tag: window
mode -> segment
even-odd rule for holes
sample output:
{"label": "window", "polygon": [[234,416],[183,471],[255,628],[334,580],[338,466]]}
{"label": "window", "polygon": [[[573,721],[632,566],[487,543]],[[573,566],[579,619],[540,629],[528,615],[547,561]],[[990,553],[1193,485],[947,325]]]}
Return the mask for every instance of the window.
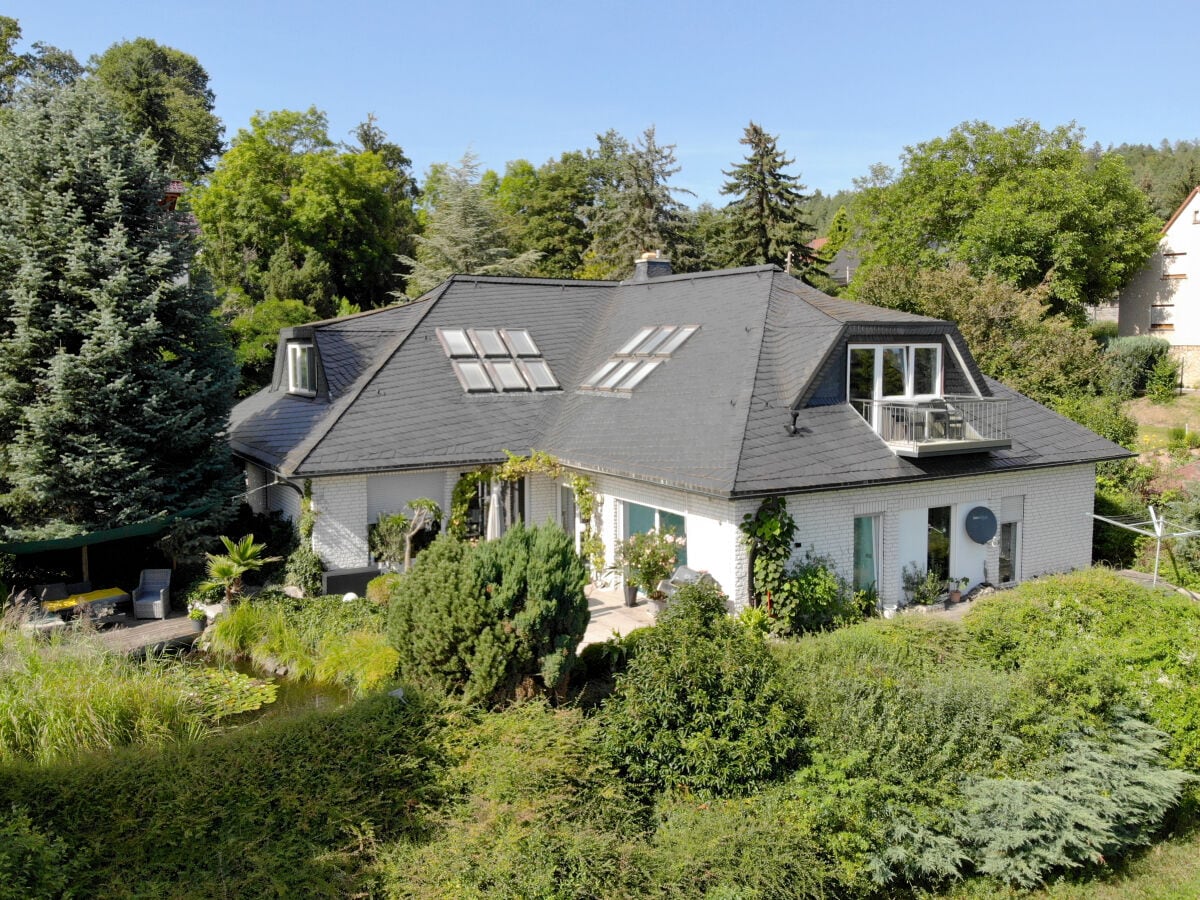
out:
{"label": "window", "polygon": [[1019,524],[1015,522],[1001,523],[1000,534],[999,571],[999,583],[1006,584],[1015,582],[1018,578],[1019,528]]}
{"label": "window", "polygon": [[1187,274],[1182,270],[1186,260],[1186,252],[1180,252],[1164,251],[1163,256],[1163,262],[1162,279],[1187,279]]}
{"label": "window", "polygon": [[313,365],[312,343],[289,343],[287,347],[288,355],[288,376],[289,392],[307,395],[315,395],[315,381]]}
{"label": "window", "polygon": [[855,591],[874,591],[878,583],[878,571],[877,567],[879,531],[879,520],[877,516],[864,516],[854,518],[854,554],[853,587]]}
{"label": "window", "polygon": [[887,399],[914,399],[940,397],[942,390],[941,345],[894,345],[890,346],[852,345],[848,349],[847,368],[847,401],[866,419],[873,422],[874,404]]}
{"label": "window", "polygon": [[951,506],[929,508],[928,515],[927,571],[936,572],[941,579],[945,580],[949,578],[951,545]]}
{"label": "window", "polygon": [[643,326],[580,386],[583,390],[588,390],[628,394],[677,351],[700,327],[692,325],[684,326],[663,325],[659,326]]}
{"label": "window", "polygon": [[1174,303],[1170,300],[1163,300],[1159,298],[1154,301],[1151,307],[1150,327],[1152,331],[1172,331],[1174,327],[1173,323]]}
{"label": "window", "polygon": [[468,393],[509,393],[559,390],[560,386],[529,332],[523,329],[485,328],[472,329],[456,328],[438,328],[437,335],[463,390]]}
{"label": "window", "polygon": [[[625,502],[625,537],[639,533],[647,533],[652,530],[673,533],[676,537],[686,538],[686,520],[683,515],[630,502]],[[676,565],[687,565],[687,548],[686,542],[676,548]]]}

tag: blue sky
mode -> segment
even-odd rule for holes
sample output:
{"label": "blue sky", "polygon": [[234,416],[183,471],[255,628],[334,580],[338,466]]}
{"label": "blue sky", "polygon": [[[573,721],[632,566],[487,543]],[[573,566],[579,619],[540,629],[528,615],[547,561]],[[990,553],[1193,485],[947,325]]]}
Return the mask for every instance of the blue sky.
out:
{"label": "blue sky", "polygon": [[412,159],[418,176],[433,162],[456,160],[469,148],[491,169],[522,156],[536,163],[593,143],[595,133],[614,128],[631,139],[653,123],[661,143],[675,143],[681,170],[674,183],[719,204],[723,170],[744,154],[737,140],[751,118],[778,136],[806,185],[830,193],[850,185],[876,161],[894,165],[905,146],[945,134],[962,120],[981,119],[999,127],[1025,117],[1049,127],[1074,120],[1101,145],[1200,138],[1195,70],[1200,3],[1190,2],[1007,2],[759,2],[735,11],[727,4],[665,0],[655,3],[443,0],[432,2],[170,2],[166,0],[9,0],[2,12],[20,20],[26,42],[37,40],[72,50],[81,61],[120,40],[144,36],[195,55],[208,71],[228,141],[256,110],[317,107],[328,113],[331,137],[344,140],[369,111]]}

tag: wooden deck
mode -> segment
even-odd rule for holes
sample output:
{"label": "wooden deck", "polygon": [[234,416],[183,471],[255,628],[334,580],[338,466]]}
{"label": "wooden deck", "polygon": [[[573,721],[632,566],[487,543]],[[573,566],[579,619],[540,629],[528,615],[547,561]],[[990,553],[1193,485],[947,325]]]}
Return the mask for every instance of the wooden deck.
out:
{"label": "wooden deck", "polygon": [[168,618],[160,620],[150,619],[136,619],[126,616],[124,621],[119,621],[99,634],[99,639],[110,649],[117,652],[133,653],[160,652],[167,649],[181,649],[190,647],[199,635],[192,620],[185,613],[173,611]]}

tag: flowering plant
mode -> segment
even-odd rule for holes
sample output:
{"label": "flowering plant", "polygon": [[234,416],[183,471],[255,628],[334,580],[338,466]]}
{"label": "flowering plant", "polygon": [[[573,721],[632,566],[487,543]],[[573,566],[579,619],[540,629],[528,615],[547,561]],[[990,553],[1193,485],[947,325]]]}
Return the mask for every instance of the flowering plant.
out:
{"label": "flowering plant", "polygon": [[617,545],[616,556],[618,562],[627,568],[630,582],[643,590],[647,596],[654,597],[658,595],[657,585],[672,573],[676,567],[677,551],[685,545],[685,539],[668,530],[660,532],[652,529],[645,533],[635,533]]}

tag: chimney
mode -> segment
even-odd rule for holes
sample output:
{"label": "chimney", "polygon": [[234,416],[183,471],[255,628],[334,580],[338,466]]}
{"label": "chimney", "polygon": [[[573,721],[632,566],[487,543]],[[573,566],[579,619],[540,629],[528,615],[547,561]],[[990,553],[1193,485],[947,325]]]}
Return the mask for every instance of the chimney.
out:
{"label": "chimney", "polygon": [[644,252],[640,257],[635,260],[635,270],[631,280],[635,283],[646,282],[654,278],[672,275],[672,267],[669,260],[661,257],[660,251]]}

